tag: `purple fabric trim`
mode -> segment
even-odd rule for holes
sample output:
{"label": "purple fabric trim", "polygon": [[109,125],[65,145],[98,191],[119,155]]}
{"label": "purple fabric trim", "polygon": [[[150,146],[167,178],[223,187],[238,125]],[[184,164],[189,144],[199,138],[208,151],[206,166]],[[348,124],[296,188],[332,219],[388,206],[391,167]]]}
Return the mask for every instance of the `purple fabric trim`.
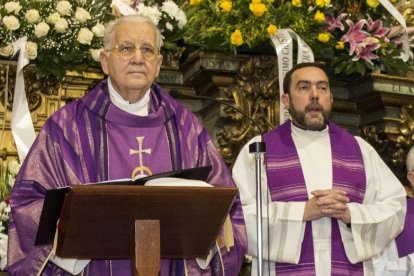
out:
{"label": "purple fabric trim", "polygon": [[[291,122],[288,121],[273,131],[263,135],[267,150],[265,159],[269,190],[271,195],[272,201],[282,201],[286,202],[291,201],[306,201],[309,199],[297,151],[291,136]],[[362,154],[358,144],[354,137],[331,122],[329,125],[329,133],[331,142],[333,174],[333,187],[341,188],[346,190],[351,201],[362,203],[365,191],[366,182]],[[307,222],[305,232],[299,264],[295,265],[282,263],[277,263],[276,268],[277,275],[287,275],[291,273],[293,268],[295,273],[313,275],[315,274],[314,261],[314,253],[311,221]],[[338,221],[332,218],[332,275],[346,275],[346,271],[358,274],[363,272],[363,268],[362,263],[355,264],[351,264],[347,258],[340,235]]]}
{"label": "purple fabric trim", "polygon": [[411,198],[407,197],[407,210],[404,227],[402,232],[400,234],[396,239],[396,242],[399,255],[400,258],[408,255],[414,253],[414,198]]}

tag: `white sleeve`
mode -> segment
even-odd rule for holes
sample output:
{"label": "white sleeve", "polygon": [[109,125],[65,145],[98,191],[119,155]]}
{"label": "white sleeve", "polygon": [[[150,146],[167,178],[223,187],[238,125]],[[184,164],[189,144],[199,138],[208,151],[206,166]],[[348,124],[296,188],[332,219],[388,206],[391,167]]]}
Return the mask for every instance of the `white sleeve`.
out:
{"label": "white sleeve", "polygon": [[[262,161],[261,181],[262,185],[262,200],[263,259],[275,262],[299,263],[301,248],[306,223],[302,221],[306,202],[270,202],[270,198],[268,190],[266,172]],[[257,258],[257,242],[256,177],[254,155],[249,153],[248,145],[253,142],[261,140],[259,135],[245,145],[239,154],[233,168],[233,177],[238,187],[244,215],[248,241],[248,255]]]}
{"label": "white sleeve", "polygon": [[363,261],[369,259],[383,251],[390,243],[403,229],[406,210],[406,193],[403,186],[373,148],[366,142],[360,138],[356,137],[361,149],[366,173],[366,192],[362,204],[354,203],[349,203],[348,206],[351,213],[351,227],[352,231],[341,225],[340,229],[347,256],[352,263]]}
{"label": "white sleeve", "polygon": [[72,275],[76,275],[83,271],[83,269],[87,266],[90,261],[91,260],[84,260],[68,258],[61,258],[55,255],[54,255],[50,257],[49,261],[53,263],[59,267],[72,274]]}
{"label": "white sleeve", "polygon": [[409,255],[401,258],[398,257],[398,253],[395,242],[392,242],[389,247],[380,254],[372,258],[372,262],[373,260],[374,275],[381,276],[402,276],[411,275],[409,271],[410,271],[410,260]]}

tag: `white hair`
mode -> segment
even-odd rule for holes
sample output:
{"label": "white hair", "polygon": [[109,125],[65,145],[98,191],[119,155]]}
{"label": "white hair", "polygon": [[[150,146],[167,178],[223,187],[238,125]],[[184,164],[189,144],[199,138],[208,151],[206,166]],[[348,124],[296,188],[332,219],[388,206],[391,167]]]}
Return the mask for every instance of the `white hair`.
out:
{"label": "white hair", "polygon": [[413,171],[414,171],[414,146],[412,146],[409,151],[406,158],[406,167],[408,172]]}
{"label": "white hair", "polygon": [[114,31],[116,26],[121,23],[124,22],[129,22],[141,24],[147,24],[151,26],[155,30],[156,36],[156,46],[160,49],[162,48],[163,42],[161,32],[151,19],[145,16],[136,14],[138,15],[130,15],[122,16],[107,23],[105,30],[103,42],[105,48],[112,42]]}

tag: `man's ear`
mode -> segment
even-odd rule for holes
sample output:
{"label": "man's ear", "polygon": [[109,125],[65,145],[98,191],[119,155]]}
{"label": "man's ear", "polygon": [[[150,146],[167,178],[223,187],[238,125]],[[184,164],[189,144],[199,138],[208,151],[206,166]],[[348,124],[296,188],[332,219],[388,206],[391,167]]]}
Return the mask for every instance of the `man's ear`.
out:
{"label": "man's ear", "polygon": [[107,54],[103,51],[101,51],[100,54],[100,59],[101,67],[103,71],[106,75],[109,75],[108,62],[108,58]]}
{"label": "man's ear", "polygon": [[407,179],[412,187],[414,187],[414,171],[411,171],[407,172],[407,176],[406,174]]}
{"label": "man's ear", "polygon": [[282,94],[281,100],[282,98],[282,103],[283,103],[286,109],[289,109],[290,105],[290,101],[289,96],[288,94]]}

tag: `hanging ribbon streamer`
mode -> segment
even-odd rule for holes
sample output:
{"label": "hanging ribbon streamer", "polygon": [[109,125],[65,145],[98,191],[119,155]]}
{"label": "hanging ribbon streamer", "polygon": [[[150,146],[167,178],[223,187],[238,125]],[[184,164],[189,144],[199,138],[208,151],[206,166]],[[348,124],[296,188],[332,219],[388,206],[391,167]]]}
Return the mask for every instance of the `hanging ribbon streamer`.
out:
{"label": "hanging ribbon streamer", "polygon": [[403,28],[404,32],[402,36],[403,49],[402,58],[404,62],[408,61],[410,53],[410,43],[407,30],[406,22],[402,14],[397,10],[393,4],[388,1],[390,0],[379,0],[379,1],[384,8],[396,19]]}
{"label": "hanging ribbon streamer", "polygon": [[22,37],[13,43],[14,55],[20,50],[16,72],[16,83],[14,93],[11,123],[11,127],[13,136],[16,146],[20,162],[22,162],[26,156],[36,137],[30,112],[26,96],[25,90],[23,68],[29,63],[29,59],[25,55],[27,41],[27,37]]}
{"label": "hanging ribbon streamer", "polygon": [[284,106],[281,99],[284,92],[283,89],[283,81],[287,72],[292,68],[293,64],[293,38],[297,40],[298,48],[297,63],[310,62],[314,62],[314,57],[312,49],[291,29],[281,29],[273,36],[271,38],[275,48],[278,61],[279,81],[280,107],[280,124],[288,120],[290,117],[288,110]]}

